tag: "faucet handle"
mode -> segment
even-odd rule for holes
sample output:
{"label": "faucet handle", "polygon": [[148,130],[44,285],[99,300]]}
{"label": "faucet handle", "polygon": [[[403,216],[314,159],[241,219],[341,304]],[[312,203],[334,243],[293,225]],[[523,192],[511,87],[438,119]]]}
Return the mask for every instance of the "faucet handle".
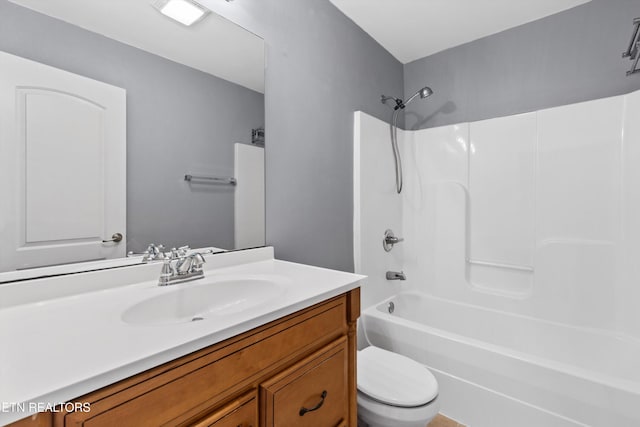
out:
{"label": "faucet handle", "polygon": [[163,244],[157,245],[150,243],[145,252],[146,256],[145,257],[145,261],[162,259],[164,256],[163,250],[165,249]]}
{"label": "faucet handle", "polygon": [[158,283],[161,286],[165,286],[169,284],[171,278],[174,274],[174,270],[171,264],[171,259],[169,256],[165,256],[163,260],[163,264],[160,275]]}
{"label": "faucet handle", "polygon": [[191,255],[192,260],[191,269],[192,272],[201,272],[203,269],[203,264],[207,262],[206,261],[204,257],[201,253],[197,252]]}
{"label": "faucet handle", "polygon": [[175,272],[179,275],[183,275],[188,273],[192,270],[193,258],[190,256],[184,256],[179,258],[176,264],[175,268]]}

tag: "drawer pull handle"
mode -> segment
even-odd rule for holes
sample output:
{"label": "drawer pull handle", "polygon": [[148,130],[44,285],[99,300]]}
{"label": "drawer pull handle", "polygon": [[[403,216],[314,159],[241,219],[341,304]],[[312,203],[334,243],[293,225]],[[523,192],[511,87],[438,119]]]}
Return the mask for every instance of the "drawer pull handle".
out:
{"label": "drawer pull handle", "polygon": [[321,394],[321,400],[318,404],[311,408],[307,408],[303,407],[300,409],[299,414],[300,416],[304,416],[307,412],[310,412],[315,411],[321,408],[324,402],[327,395],[328,394],[326,390],[324,390]]}

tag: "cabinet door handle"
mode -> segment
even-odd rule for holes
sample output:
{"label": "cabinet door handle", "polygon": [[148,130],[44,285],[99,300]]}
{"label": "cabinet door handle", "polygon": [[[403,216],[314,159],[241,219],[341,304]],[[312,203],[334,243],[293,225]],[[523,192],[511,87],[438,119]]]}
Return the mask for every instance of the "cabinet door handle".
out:
{"label": "cabinet door handle", "polygon": [[321,400],[318,404],[311,408],[307,408],[303,407],[300,409],[299,414],[300,416],[304,416],[307,412],[310,412],[315,411],[321,408],[324,402],[327,395],[328,394],[326,390],[324,390],[321,394]]}

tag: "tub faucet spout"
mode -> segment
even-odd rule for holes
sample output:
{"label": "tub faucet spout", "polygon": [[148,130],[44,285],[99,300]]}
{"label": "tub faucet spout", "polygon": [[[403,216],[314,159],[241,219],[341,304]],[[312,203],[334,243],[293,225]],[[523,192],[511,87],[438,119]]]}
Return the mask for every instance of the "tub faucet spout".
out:
{"label": "tub faucet spout", "polygon": [[406,280],[406,276],[404,272],[400,271],[400,272],[391,271],[387,271],[386,274],[386,279],[389,280],[399,280],[403,281]]}

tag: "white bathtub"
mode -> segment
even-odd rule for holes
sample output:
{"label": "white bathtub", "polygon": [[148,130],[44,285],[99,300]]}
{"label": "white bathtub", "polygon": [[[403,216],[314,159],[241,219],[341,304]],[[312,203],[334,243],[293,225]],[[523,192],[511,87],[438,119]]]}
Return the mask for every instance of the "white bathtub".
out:
{"label": "white bathtub", "polygon": [[[474,427],[507,427],[596,426],[600,427],[640,426],[640,342],[603,331],[580,328],[482,308],[441,299],[425,294],[411,292],[400,294],[363,312],[362,323],[369,341],[374,345],[409,356],[429,367],[439,380],[442,412]],[[393,302],[395,309],[392,315],[388,311],[388,302]]]}

